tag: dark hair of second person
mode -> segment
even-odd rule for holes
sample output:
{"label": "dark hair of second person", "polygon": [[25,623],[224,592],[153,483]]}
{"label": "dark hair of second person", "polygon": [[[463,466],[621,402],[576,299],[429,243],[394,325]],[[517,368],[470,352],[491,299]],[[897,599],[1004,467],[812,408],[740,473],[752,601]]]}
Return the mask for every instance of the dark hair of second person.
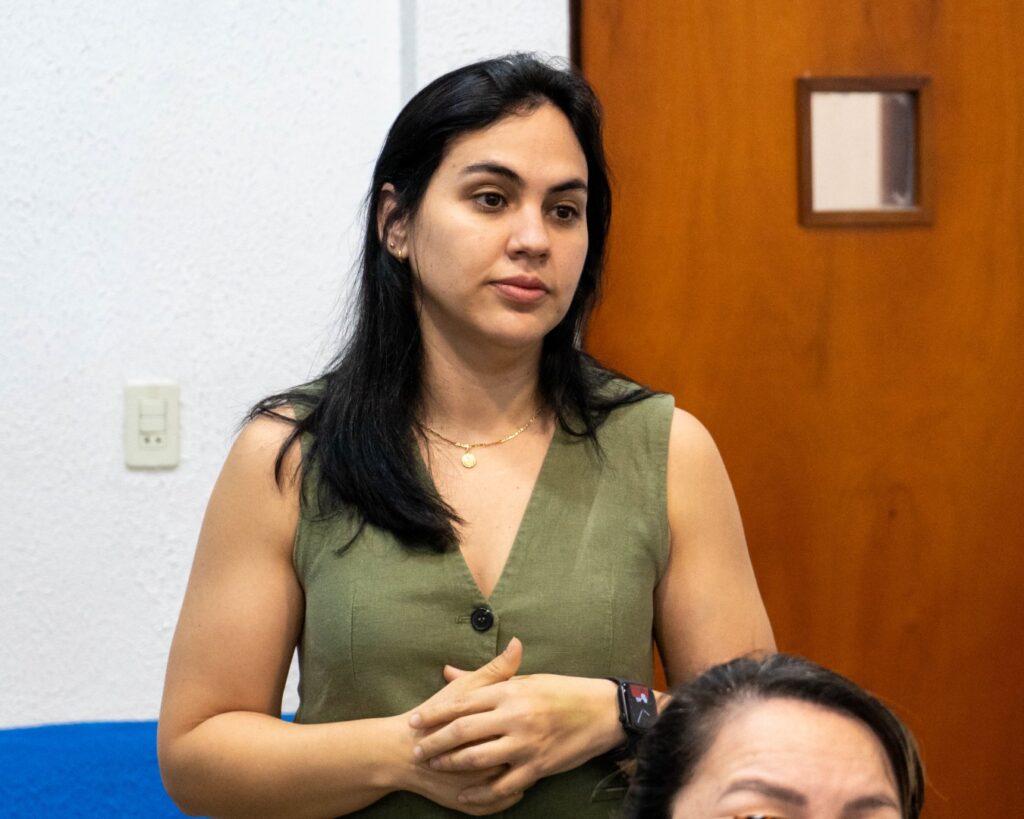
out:
{"label": "dark hair of second person", "polygon": [[[918,819],[924,802],[923,770],[913,735],[885,705],[852,681],[809,660],[784,654],[773,654],[762,660],[741,658],[713,667],[694,680],[676,689],[670,702],[640,746],[636,770],[626,802],[625,819],[703,819],[679,807],[677,797],[700,776],[701,766],[728,722],[737,719],[747,707],[779,700],[808,704],[850,719],[866,727],[882,749],[898,802],[885,812],[904,819]],[[729,782],[717,781],[714,786],[724,795],[729,789]],[[800,788],[791,788],[787,798],[799,802]],[[737,810],[736,816],[761,815],[743,810]],[[778,792],[785,796],[784,783],[779,783]],[[723,796],[723,804],[728,807],[729,795]],[[764,787],[768,799],[772,787]]]}

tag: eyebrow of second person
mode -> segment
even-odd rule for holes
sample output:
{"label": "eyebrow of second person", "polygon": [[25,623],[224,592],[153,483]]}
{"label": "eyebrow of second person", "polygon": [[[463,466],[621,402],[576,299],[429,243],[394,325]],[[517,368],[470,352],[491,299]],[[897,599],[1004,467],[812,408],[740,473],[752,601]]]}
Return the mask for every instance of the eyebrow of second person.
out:
{"label": "eyebrow of second person", "polygon": [[[466,176],[476,173],[487,173],[501,176],[518,188],[524,187],[525,183],[521,176],[510,168],[499,163],[493,162],[480,162],[469,165],[462,169],[459,175]],[[557,193],[572,190],[578,190],[587,191],[587,184],[580,178],[576,177],[548,188],[548,193]]]}
{"label": "eyebrow of second person", "polygon": [[[735,792],[749,791],[761,794],[769,798],[796,806],[803,807],[807,806],[807,798],[796,790],[776,785],[760,779],[743,779],[733,783],[723,792],[722,797]],[[852,799],[844,805],[844,815],[883,808],[892,808],[899,811],[898,805],[885,794],[874,794]]]}
{"label": "eyebrow of second person", "polygon": [[883,793],[864,796],[854,799],[846,803],[844,807],[844,813],[854,815],[866,812],[870,812],[884,808],[890,808],[899,812],[899,805],[891,798]]}
{"label": "eyebrow of second person", "polygon": [[736,792],[747,791],[758,793],[772,799],[797,806],[806,806],[807,798],[796,790],[773,784],[761,779],[749,778],[735,781],[722,793],[722,797]]}

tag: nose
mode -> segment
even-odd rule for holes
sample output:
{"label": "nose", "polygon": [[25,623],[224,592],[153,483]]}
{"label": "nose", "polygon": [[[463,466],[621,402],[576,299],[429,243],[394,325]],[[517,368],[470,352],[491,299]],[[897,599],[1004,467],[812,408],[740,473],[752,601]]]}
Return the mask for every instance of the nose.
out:
{"label": "nose", "polygon": [[547,225],[541,208],[523,205],[514,215],[508,245],[509,255],[514,258],[546,259],[550,252],[550,238]]}

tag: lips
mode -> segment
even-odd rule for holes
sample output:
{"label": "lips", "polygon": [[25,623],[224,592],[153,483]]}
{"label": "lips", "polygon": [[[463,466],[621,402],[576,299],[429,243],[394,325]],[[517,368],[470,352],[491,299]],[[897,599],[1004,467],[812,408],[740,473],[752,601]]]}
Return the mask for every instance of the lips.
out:
{"label": "lips", "polygon": [[549,290],[542,280],[534,276],[522,275],[505,278],[491,283],[503,296],[512,301],[525,304],[534,303],[544,298]]}

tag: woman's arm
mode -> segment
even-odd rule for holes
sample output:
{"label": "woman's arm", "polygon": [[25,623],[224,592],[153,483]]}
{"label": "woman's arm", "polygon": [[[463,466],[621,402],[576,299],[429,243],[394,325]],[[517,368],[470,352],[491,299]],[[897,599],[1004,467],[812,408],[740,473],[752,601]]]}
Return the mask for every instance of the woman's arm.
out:
{"label": "woman's arm", "polygon": [[[414,764],[414,736],[407,715],[320,725],[297,725],[279,720],[282,691],[303,619],[304,599],[292,565],[292,548],[298,516],[298,486],[292,477],[300,456],[295,446],[284,462],[285,487],[280,489],[273,479],[273,461],[290,428],[286,423],[265,418],[250,423],[235,442],[212,494],[202,528],[189,583],[170,654],[158,732],[158,748],[162,776],[172,798],[188,813],[217,816],[324,817],[348,813],[370,804],[393,790],[409,790],[454,807],[460,790],[492,780],[497,771],[441,775]],[[508,799],[481,806],[479,814],[502,809],[516,800]]]}
{"label": "woman's arm", "polygon": [[671,547],[668,565],[655,594],[655,634],[670,686],[690,679],[710,666],[751,652],[775,650],[774,638],[751,565],[735,496],[718,449],[707,430],[690,414],[676,408],[671,426],[667,478]]}
{"label": "woman's arm", "polygon": [[[667,498],[671,543],[668,565],[655,594],[655,624],[657,637],[671,684],[687,679],[714,663],[756,650],[773,651],[775,644],[750,563],[734,494],[717,448],[704,427],[690,414],[676,409],[671,426],[667,472]],[[464,697],[428,704],[416,711],[416,726],[437,729],[418,742],[418,753],[439,771],[472,771],[476,766],[508,764],[509,773],[491,783],[471,788],[464,795],[471,803],[531,786],[538,778],[572,768],[621,744],[626,738],[619,724],[615,686],[610,681],[550,675],[531,675],[477,690]],[[459,674],[445,671],[450,680]]]}

